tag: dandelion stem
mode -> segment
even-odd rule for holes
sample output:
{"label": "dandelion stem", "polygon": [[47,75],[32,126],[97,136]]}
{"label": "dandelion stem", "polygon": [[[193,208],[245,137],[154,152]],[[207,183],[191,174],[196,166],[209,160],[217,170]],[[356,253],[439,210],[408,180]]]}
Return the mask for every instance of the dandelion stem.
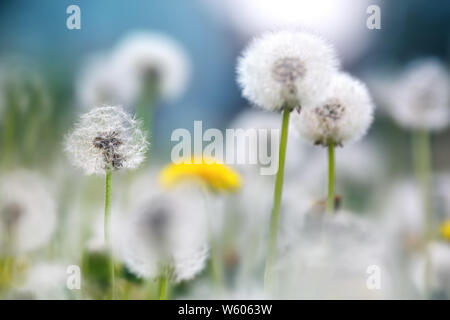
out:
{"label": "dandelion stem", "polygon": [[[431,149],[429,133],[424,130],[419,130],[414,132],[412,137],[413,159],[415,174],[417,180],[419,184],[422,195],[424,220],[425,221],[424,240],[425,245],[432,239],[432,216],[431,193]],[[430,288],[430,275],[431,263],[428,251],[426,254],[425,275],[425,291],[428,296]]]}
{"label": "dandelion stem", "polygon": [[285,107],[282,117],[282,124],[280,141],[279,152],[279,164],[276,178],[274,194],[274,203],[271,216],[270,224],[269,243],[265,269],[264,284],[265,291],[267,292],[271,283],[274,262],[276,254],[277,237],[282,195],[286,150],[288,135],[288,128],[291,109]]}
{"label": "dandelion stem", "polygon": [[327,141],[328,157],[328,187],[327,208],[327,212],[328,214],[332,214],[334,212],[335,206],[334,202],[335,198],[335,145],[334,141],[330,140]]}
{"label": "dandelion stem", "polygon": [[168,284],[167,277],[164,273],[162,274],[161,275],[159,281],[159,289],[158,287],[159,295],[159,300],[167,300],[167,286]]}
{"label": "dandelion stem", "polygon": [[158,81],[152,77],[148,77],[150,78],[146,81],[139,98],[136,111],[138,118],[143,119],[144,130],[145,129],[150,136],[153,128],[153,122],[154,104],[157,97],[158,87]]}
{"label": "dandelion stem", "polygon": [[108,167],[106,170],[105,193],[105,203],[104,226],[104,239],[108,249],[109,249],[110,262],[111,274],[111,299],[114,299],[115,287],[114,263],[114,258],[113,256],[110,235],[110,228],[111,206],[111,186],[112,170]]}

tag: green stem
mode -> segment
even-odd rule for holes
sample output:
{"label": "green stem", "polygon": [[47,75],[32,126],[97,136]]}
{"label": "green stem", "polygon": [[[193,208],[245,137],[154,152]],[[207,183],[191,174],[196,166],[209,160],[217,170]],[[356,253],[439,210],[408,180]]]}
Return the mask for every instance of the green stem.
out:
{"label": "green stem", "polygon": [[334,212],[335,208],[335,144],[332,140],[328,140],[327,142],[328,156],[328,187],[327,208],[327,212],[328,214],[332,214]]}
{"label": "green stem", "polygon": [[111,299],[114,299],[115,287],[114,263],[114,259],[112,249],[110,234],[110,228],[111,206],[111,186],[112,172],[111,168],[106,168],[105,192],[105,201],[104,224],[104,235],[105,243],[109,251],[110,260],[111,276],[111,294],[110,292]]}
{"label": "green stem", "polygon": [[161,275],[159,281],[159,289],[158,287],[159,295],[159,300],[167,300],[168,282],[167,277],[164,273],[162,274]]}
{"label": "green stem", "polygon": [[[431,160],[432,154],[429,133],[424,130],[419,130],[414,132],[412,137],[413,159],[415,174],[417,180],[419,184],[422,195],[424,220],[425,222],[425,228],[423,237],[425,246],[425,249],[427,244],[431,239],[433,235],[432,226],[432,213],[431,190],[431,173],[432,169]],[[428,297],[430,290],[430,277],[431,263],[429,253],[426,251],[425,278],[425,292]]]}
{"label": "green stem", "polygon": [[289,108],[285,108],[283,112],[281,133],[279,151],[279,164],[276,178],[274,194],[274,202],[270,222],[269,243],[265,269],[264,284],[264,288],[267,293],[271,284],[271,280],[276,253],[278,227],[281,205],[284,171],[288,133],[289,119],[291,110]]}
{"label": "green stem", "polygon": [[154,104],[156,100],[158,91],[158,79],[153,76],[149,76],[144,85],[141,93],[139,97],[136,109],[136,113],[138,118],[143,120],[143,124],[145,129],[151,137],[153,126],[153,120],[154,108],[155,108]]}

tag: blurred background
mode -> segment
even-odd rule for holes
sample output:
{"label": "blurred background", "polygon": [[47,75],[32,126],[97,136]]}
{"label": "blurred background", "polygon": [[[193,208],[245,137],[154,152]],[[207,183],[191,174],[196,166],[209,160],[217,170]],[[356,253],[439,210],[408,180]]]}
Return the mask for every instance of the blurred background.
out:
{"label": "blurred background", "polygon": [[[252,38],[266,31],[287,28],[299,28],[320,34],[335,46],[343,69],[367,83],[377,107],[375,120],[365,139],[337,157],[337,190],[343,201],[344,221],[333,222],[327,227],[339,237],[338,245],[348,249],[348,256],[328,256],[311,266],[327,273],[329,282],[320,283],[318,274],[286,280],[283,275],[295,273],[291,268],[300,267],[291,261],[314,261],[320,250],[312,245],[306,257],[304,247],[293,249],[292,241],[299,243],[297,225],[306,229],[304,218],[299,223],[297,212],[306,210],[303,203],[312,203],[314,212],[325,197],[325,151],[293,140],[296,146],[288,147],[287,180],[284,202],[286,217],[280,229],[287,237],[280,241],[280,283],[287,283],[277,298],[421,298],[429,293],[420,276],[426,263],[421,246],[414,240],[424,223],[418,217],[418,208],[411,153],[411,132],[390,115],[389,89],[391,76],[398,74],[413,60],[428,57],[440,60],[447,70],[450,62],[450,1],[404,0],[391,1],[371,0],[196,0],[188,1],[166,0],[41,0],[37,1],[5,0],[0,2],[0,115],[2,174],[4,178],[16,170],[31,170],[45,177],[53,197],[57,217],[48,243],[39,247],[25,263],[16,262],[17,273],[33,264],[28,261],[59,261],[85,263],[85,251],[91,231],[83,231],[87,225],[95,225],[96,212],[102,213],[103,179],[85,178],[70,166],[64,154],[64,138],[80,114],[93,107],[86,105],[85,88],[95,57],[100,60],[114,50],[127,36],[136,32],[155,32],[168,36],[183,49],[191,66],[184,89],[172,99],[160,99],[155,102],[152,122],[148,172],[138,174],[154,176],[161,166],[170,161],[171,135],[174,129],[185,128],[193,132],[193,120],[203,120],[203,128],[264,127],[279,127],[279,116],[258,118],[248,102],[242,98],[236,79],[237,58]],[[220,248],[230,294],[217,294],[207,286],[204,273],[193,283],[183,283],[173,289],[172,298],[206,298],[210,296],[232,298],[261,298],[263,294],[258,281],[247,275],[262,275],[265,247],[254,243],[265,243],[273,189],[272,177],[264,178],[244,168],[235,168],[244,178],[241,192],[213,201],[213,212],[222,212],[214,228],[224,231],[223,244]],[[436,212],[435,229],[450,218],[450,130],[447,126],[431,135],[432,155],[432,170],[437,182],[432,198]],[[345,267],[353,257],[364,267],[376,260],[387,270],[389,280],[381,293],[367,293],[353,277],[355,269]],[[450,298],[450,274],[442,271],[450,268],[450,232],[447,228],[445,248],[438,252],[431,298]],[[123,298],[142,298],[147,296],[124,282],[141,283],[131,271],[125,268],[121,271]],[[75,4],[81,8],[81,30],[70,30],[66,27],[67,7]],[[381,30],[370,30],[366,27],[367,7],[375,4],[381,8]],[[226,211],[243,212],[246,219],[241,228],[260,226],[251,232],[241,231],[242,236],[232,237],[236,215],[222,214]],[[366,230],[346,215],[370,219],[370,238],[359,241]],[[80,298],[79,294],[55,293],[53,285],[41,298]],[[120,176],[115,193],[123,192],[136,176]],[[102,298],[103,281],[82,298]],[[44,283],[47,276],[58,272],[43,268],[33,271]],[[88,276],[98,280],[94,259],[89,257]],[[331,261],[343,264],[331,271],[325,268]],[[355,252],[367,251],[370,256],[352,257]],[[12,190],[8,182],[18,177],[1,179],[7,182],[3,190]],[[310,289],[307,293],[298,291],[294,283]],[[357,247],[363,241],[368,241],[368,247]],[[119,75],[111,73],[105,76],[110,79]],[[249,242],[243,235],[254,235]],[[12,299],[30,296],[12,295]],[[335,274],[344,275],[336,281]],[[347,296],[343,287],[350,288]],[[245,262],[251,256],[253,263]]]}

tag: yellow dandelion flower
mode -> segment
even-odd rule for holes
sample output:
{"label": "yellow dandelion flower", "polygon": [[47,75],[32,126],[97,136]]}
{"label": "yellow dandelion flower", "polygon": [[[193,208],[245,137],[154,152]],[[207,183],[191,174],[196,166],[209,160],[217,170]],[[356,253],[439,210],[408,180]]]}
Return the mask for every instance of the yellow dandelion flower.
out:
{"label": "yellow dandelion flower", "polygon": [[200,183],[215,192],[232,192],[238,190],[241,185],[241,176],[229,167],[223,164],[217,162],[213,159],[208,159],[202,158],[201,163],[196,163],[193,158],[189,163],[171,164],[167,165],[160,173],[160,182],[163,187],[171,188],[182,182],[189,181],[195,181]]}
{"label": "yellow dandelion flower", "polygon": [[450,220],[446,220],[448,221],[443,222],[440,227],[440,234],[445,240],[450,241]]}

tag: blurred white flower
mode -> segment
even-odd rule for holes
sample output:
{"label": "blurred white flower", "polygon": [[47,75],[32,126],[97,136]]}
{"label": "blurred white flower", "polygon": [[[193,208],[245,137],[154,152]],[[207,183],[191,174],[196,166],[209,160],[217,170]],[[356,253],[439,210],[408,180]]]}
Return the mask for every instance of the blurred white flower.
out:
{"label": "blurred white flower", "polygon": [[144,131],[140,129],[140,122],[133,118],[120,107],[113,107],[109,106],[96,108],[89,112],[81,116],[79,122],[75,125],[75,129],[66,137],[65,144],[65,149],[68,156],[73,165],[83,169],[86,174],[105,174],[105,168],[120,169],[122,168],[131,169],[138,167],[144,160],[148,145]]}
{"label": "blurred white flower", "polygon": [[434,288],[444,291],[447,297],[450,298],[450,245],[447,243],[435,242],[431,242],[428,247],[430,256],[432,272],[432,283]]}
{"label": "blurred white flower", "polygon": [[29,270],[24,283],[18,289],[13,292],[13,297],[40,300],[53,300],[70,299],[66,285],[68,275],[66,271],[67,266],[59,263],[48,263],[42,262],[35,265]]}
{"label": "blurred white flower", "polygon": [[402,126],[406,128],[416,129],[437,130],[445,128],[450,123],[450,77],[447,69],[439,60],[432,58],[428,58],[414,61],[408,65],[396,83],[394,83],[391,91],[389,107],[388,111],[397,122]]}
{"label": "blurred white flower", "polygon": [[[277,267],[277,273],[280,285],[277,297],[302,299],[362,299],[381,299],[391,297],[390,278],[389,271],[384,260],[385,246],[380,237],[375,225],[368,220],[358,218],[354,213],[340,212],[332,217],[325,216],[317,223],[305,225],[303,230],[299,229],[297,235],[289,249],[281,253]],[[382,285],[380,290],[369,290],[366,285],[368,276],[367,272],[368,266],[377,265],[381,269]],[[305,229],[310,232],[304,233]]]}
{"label": "blurred white flower", "polygon": [[163,99],[171,99],[176,98],[183,93],[187,85],[191,71],[191,66],[190,61],[183,47],[173,39],[163,34],[147,32],[135,32],[122,39],[112,54],[112,63],[117,70],[126,75],[128,80],[134,82],[138,89],[137,93],[144,89],[148,81],[156,80],[158,89],[158,95]]}
{"label": "blurred white flower", "polygon": [[120,255],[129,269],[140,277],[149,278],[157,277],[164,270],[168,270],[172,281],[177,282],[190,279],[204,269],[208,255],[208,243],[205,205],[200,194],[192,190],[184,189],[175,189],[171,191],[162,191],[147,183],[147,187],[139,190],[145,190],[145,196],[137,196],[133,202],[132,215],[126,228],[122,233],[123,239],[120,249]]}
{"label": "blurred white flower", "polygon": [[390,233],[396,237],[395,241],[397,244],[400,239],[400,245],[414,246],[421,238],[423,234],[425,225],[425,218],[423,212],[423,198],[417,184],[411,181],[404,181],[396,183],[392,188],[386,190],[385,205],[386,208],[384,209],[386,221],[385,222],[386,226]]}
{"label": "blurred white flower", "polygon": [[37,174],[26,171],[15,171],[2,176],[0,180],[0,252],[8,254],[21,253],[36,249],[42,246],[48,242],[55,230],[57,220],[56,205],[51,193],[47,186],[47,182]]}
{"label": "blurred white flower", "polygon": [[360,139],[367,131],[373,120],[374,107],[369,93],[365,85],[361,82],[344,73],[338,73],[333,78],[330,84],[329,91],[322,96],[319,100],[315,102],[308,108],[306,108],[299,113],[294,113],[292,120],[302,137],[315,144],[327,145],[327,141],[331,140],[339,145]]}
{"label": "blurred white flower", "polygon": [[103,53],[96,54],[88,58],[77,77],[76,82],[76,92],[79,106],[83,109],[89,110],[96,106],[111,105],[124,105],[128,106],[132,105],[137,94],[137,89],[133,79],[127,79],[127,75],[116,67],[112,62],[108,54]]}
{"label": "blurred white flower", "polygon": [[329,80],[337,68],[338,64],[333,48],[320,38],[311,34],[300,32],[283,31],[279,32],[267,33],[258,38],[254,39],[244,52],[239,60],[237,69],[238,77],[238,82],[242,89],[242,95],[257,106],[270,111],[280,110],[286,106],[291,108],[306,107],[315,101],[325,93]]}

